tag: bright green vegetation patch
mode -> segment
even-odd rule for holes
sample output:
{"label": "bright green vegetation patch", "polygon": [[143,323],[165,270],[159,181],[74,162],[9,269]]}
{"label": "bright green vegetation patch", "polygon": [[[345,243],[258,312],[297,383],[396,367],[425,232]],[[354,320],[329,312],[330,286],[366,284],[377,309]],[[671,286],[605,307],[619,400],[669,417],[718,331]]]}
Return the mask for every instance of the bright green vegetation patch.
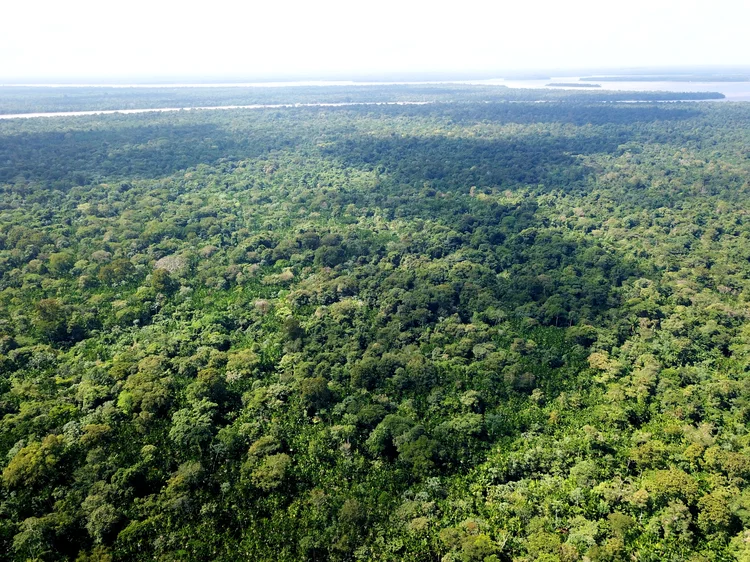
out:
{"label": "bright green vegetation patch", "polygon": [[419,106],[373,106],[94,117],[0,122],[0,551],[7,560],[296,560],[489,561],[742,560],[750,556],[750,450],[749,421],[750,311],[750,106],[738,104],[465,103]]}

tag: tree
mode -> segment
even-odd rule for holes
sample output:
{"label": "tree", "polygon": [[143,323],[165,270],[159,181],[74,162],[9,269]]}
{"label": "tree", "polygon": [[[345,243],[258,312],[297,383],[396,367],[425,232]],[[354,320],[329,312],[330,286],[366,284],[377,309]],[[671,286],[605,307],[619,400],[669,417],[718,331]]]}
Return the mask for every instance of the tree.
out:
{"label": "tree", "polygon": [[49,479],[53,479],[56,475],[56,469],[64,451],[64,438],[60,435],[48,435],[41,442],[37,441],[32,442],[19,450],[13,457],[3,471],[2,476],[4,484],[11,488],[18,488],[22,487],[29,488],[43,484]]}
{"label": "tree", "polygon": [[157,291],[169,295],[173,293],[179,288],[179,284],[171,277],[169,272],[165,269],[156,269],[151,275],[151,286]]}
{"label": "tree", "polygon": [[213,435],[214,427],[212,422],[217,405],[204,398],[188,407],[176,411],[172,417],[172,425],[169,432],[169,436],[181,450],[188,454],[198,451],[199,455],[203,448]]}
{"label": "tree", "polygon": [[283,483],[292,464],[292,460],[290,456],[284,453],[280,453],[266,456],[258,467],[251,474],[252,483],[263,491],[270,491],[276,489]]}

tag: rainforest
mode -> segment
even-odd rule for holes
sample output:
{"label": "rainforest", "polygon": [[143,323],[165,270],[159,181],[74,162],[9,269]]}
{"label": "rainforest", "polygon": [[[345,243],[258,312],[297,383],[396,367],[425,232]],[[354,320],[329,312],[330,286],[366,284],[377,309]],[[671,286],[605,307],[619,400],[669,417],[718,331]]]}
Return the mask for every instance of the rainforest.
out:
{"label": "rainforest", "polygon": [[[720,95],[590,91],[543,91],[449,86],[269,89],[251,96],[240,90],[0,90],[0,113],[267,103],[363,103],[356,105],[186,111],[0,120],[0,559],[12,561],[338,561],[481,562],[749,561],[750,550],[750,103],[695,101]],[[387,101],[420,101],[423,105],[363,105]]]}

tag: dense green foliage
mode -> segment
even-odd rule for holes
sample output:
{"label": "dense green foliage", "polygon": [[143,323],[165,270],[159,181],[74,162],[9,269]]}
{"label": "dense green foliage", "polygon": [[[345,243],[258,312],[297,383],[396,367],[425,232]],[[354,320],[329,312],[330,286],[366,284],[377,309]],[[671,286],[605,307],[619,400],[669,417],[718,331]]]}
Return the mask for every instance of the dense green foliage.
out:
{"label": "dense green foliage", "polygon": [[0,122],[0,551],[9,560],[176,560],[641,561],[750,559],[750,405],[747,372],[750,365],[750,106],[743,104],[587,104],[567,103],[464,103],[105,116]]}

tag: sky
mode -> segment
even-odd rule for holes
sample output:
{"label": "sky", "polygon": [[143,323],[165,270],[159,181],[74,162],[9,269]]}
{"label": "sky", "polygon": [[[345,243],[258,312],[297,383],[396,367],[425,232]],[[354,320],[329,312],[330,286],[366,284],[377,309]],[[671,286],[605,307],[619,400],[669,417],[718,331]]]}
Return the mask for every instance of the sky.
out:
{"label": "sky", "polygon": [[618,2],[599,0],[457,0],[270,0],[242,2],[222,0],[203,2],[151,0],[7,0],[0,11],[4,22],[0,40],[0,80],[50,80],[199,77],[286,78],[352,78],[375,75],[442,72],[483,73],[561,69],[713,65],[750,66],[750,50],[747,46],[747,23],[750,19],[750,0],[626,0]]}

